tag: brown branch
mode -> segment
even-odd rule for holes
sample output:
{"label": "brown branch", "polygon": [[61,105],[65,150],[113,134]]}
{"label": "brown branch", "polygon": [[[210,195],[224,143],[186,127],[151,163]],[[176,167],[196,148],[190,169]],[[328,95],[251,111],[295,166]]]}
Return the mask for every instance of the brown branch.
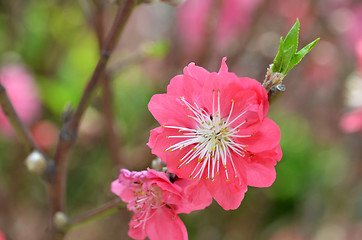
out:
{"label": "brown branch", "polygon": [[1,103],[3,113],[6,115],[14,130],[19,139],[25,148],[26,151],[29,155],[33,150],[37,150],[40,151],[36,144],[35,143],[29,131],[22,121],[21,120],[15,110],[7,94],[5,87],[0,83],[0,105]]}
{"label": "brown branch", "polygon": [[[136,5],[136,0],[124,0],[119,8],[111,29],[102,48],[100,58],[96,67],[85,89],[82,97],[77,108],[74,113],[74,114],[68,111],[65,116],[64,125],[59,135],[59,140],[54,159],[56,168],[51,180],[51,184],[50,195],[53,208],[52,211],[53,214],[59,211],[63,212],[64,210],[66,171],[67,165],[71,149],[75,142],[77,137],[78,126],[84,113],[91,101],[97,87],[100,82],[110,56],[115,47],[127,21],[133,9]],[[61,237],[57,239],[62,239]]]}
{"label": "brown branch", "polygon": [[[106,133],[108,140],[108,146],[111,158],[116,166],[120,165],[121,160],[121,156],[120,152],[121,142],[120,138],[115,128],[114,119],[114,114],[112,105],[113,101],[113,93],[110,84],[110,75],[108,70],[103,74],[101,82],[103,86],[102,101],[102,108],[104,113],[104,117],[106,122]],[[105,36],[104,25],[105,8],[105,4],[104,0],[95,0],[95,8],[92,19],[95,31],[97,36],[99,47],[101,48],[103,44]]]}
{"label": "brown branch", "polygon": [[69,222],[69,227],[67,228],[72,229],[78,227],[82,225],[93,221],[102,217],[107,216],[116,212],[125,206],[125,203],[119,198],[118,198],[109,202],[98,208],[92,210],[86,213],[71,219]]}

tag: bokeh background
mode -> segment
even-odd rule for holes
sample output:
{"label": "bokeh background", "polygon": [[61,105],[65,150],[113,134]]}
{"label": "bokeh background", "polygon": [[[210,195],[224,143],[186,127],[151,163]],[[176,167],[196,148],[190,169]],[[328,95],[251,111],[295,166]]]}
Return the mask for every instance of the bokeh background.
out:
{"label": "bokeh background", "polygon": [[[218,71],[222,56],[227,56],[229,69],[241,77],[246,76],[262,82],[268,67],[277,52],[280,36],[285,36],[298,17],[301,23],[300,42],[301,47],[320,36],[320,42],[285,79],[287,90],[271,107],[269,115],[281,128],[283,157],[276,167],[277,179],[271,187],[264,189],[250,187],[239,209],[232,211],[225,211],[215,203],[205,210],[182,216],[191,239],[206,240],[268,239],[273,240],[362,240],[362,2],[357,0],[187,0],[181,6],[174,7],[165,3],[142,4],[135,9],[112,57],[107,72],[108,81],[103,82],[82,123],[77,143],[68,167],[67,204],[66,210],[69,216],[75,216],[115,198],[110,191],[110,183],[118,177],[119,169],[125,167],[131,170],[142,170],[148,167],[154,157],[146,145],[150,130],[158,125],[146,107],[153,94],[164,93],[171,78],[182,72],[183,67],[192,61],[210,71]],[[0,0],[0,80],[6,87],[19,114],[29,127],[38,144],[48,155],[53,156],[64,109],[69,105],[75,107],[98,59],[100,41],[109,29],[117,7],[117,1],[97,0]],[[49,202],[46,185],[40,178],[27,172],[24,163],[26,154],[4,117],[0,112],[0,229],[8,240],[26,239],[33,240],[44,239],[49,222]],[[126,209],[115,214],[69,232],[67,240],[127,239],[128,222],[131,215]]]}

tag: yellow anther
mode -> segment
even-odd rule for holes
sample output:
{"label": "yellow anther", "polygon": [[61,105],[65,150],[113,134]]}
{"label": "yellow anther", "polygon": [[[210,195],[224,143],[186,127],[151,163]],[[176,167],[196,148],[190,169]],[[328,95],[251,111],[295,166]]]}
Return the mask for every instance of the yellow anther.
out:
{"label": "yellow anther", "polygon": [[234,99],[231,99],[231,102],[234,102]]}
{"label": "yellow anther", "polygon": [[228,182],[230,182],[230,179],[225,180]]}

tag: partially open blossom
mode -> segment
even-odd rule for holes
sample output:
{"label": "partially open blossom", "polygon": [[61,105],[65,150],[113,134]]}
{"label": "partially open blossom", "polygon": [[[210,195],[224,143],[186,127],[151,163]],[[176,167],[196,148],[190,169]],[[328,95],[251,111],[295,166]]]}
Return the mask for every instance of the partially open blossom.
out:
{"label": "partially open blossom", "polygon": [[344,115],[341,120],[340,122],[340,126],[343,131],[347,133],[360,132],[362,135],[362,107],[352,112],[350,112]]}
{"label": "partially open blossom", "polygon": [[[1,84],[5,87],[8,95],[17,113],[23,122],[27,124],[31,123],[40,112],[40,104],[38,98],[36,86],[32,77],[22,66],[18,65],[8,65],[0,68],[0,80]],[[10,133],[12,128],[6,117],[3,113],[0,106],[0,130],[6,133]]]}
{"label": "partially open blossom", "polygon": [[175,173],[178,177],[191,179],[197,183],[199,190],[206,189],[217,202],[225,209],[235,209],[240,205],[248,186],[263,187],[270,186],[274,181],[276,176],[274,167],[281,158],[282,154],[279,144],[280,138],[280,130],[274,122],[266,117],[269,107],[268,98],[265,90],[258,81],[248,78],[239,78],[233,73],[229,72],[224,58],[218,73],[211,73],[193,63],[189,64],[184,70],[184,75],[179,75],[173,78],[167,89],[167,94],[160,94],[153,96],[149,104],[149,109],[161,126],[151,131],[150,139],[148,144],[154,154],[167,163],[168,171]]}
{"label": "partially open blossom", "polygon": [[[121,169],[121,173],[118,180],[114,181],[111,188],[112,192],[119,196],[122,200],[128,203],[127,208],[134,213],[129,225],[130,229],[128,233],[131,238],[138,239],[143,239],[147,237],[152,240],[183,240],[188,239],[186,228],[177,213],[189,213],[195,210],[203,209],[211,203],[211,198],[205,201],[205,197],[200,198],[199,194],[208,194],[201,192],[193,192],[192,184],[189,180],[187,184],[183,179],[172,184],[164,172],[158,172],[152,169],[146,171],[136,172],[131,172],[125,169]],[[187,197],[184,191],[192,191],[193,198]],[[201,201],[198,199],[204,199]]]}

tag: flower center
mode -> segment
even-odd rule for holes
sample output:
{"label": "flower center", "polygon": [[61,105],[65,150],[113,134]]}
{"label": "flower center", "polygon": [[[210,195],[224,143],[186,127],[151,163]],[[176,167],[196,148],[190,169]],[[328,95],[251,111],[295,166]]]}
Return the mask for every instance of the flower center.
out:
{"label": "flower center", "polygon": [[134,228],[138,227],[143,224],[143,228],[145,223],[145,222],[151,218],[154,214],[154,210],[165,205],[162,201],[162,192],[159,188],[154,186],[150,186],[146,191],[142,187],[143,184],[140,184],[140,188],[134,191],[134,201],[128,205],[128,208],[134,212],[135,214],[133,218],[140,223],[135,226],[132,227]]}
{"label": "flower center", "polygon": [[231,120],[235,101],[231,100],[231,104],[230,111],[226,119],[221,117],[220,90],[213,90],[213,100],[212,113],[208,113],[205,109],[199,107],[194,101],[193,105],[186,101],[184,97],[180,97],[181,103],[186,106],[191,113],[188,117],[192,119],[197,123],[195,128],[188,128],[176,126],[162,126],[165,128],[176,129],[183,135],[167,136],[167,138],[178,138],[182,140],[166,149],[165,151],[181,150],[186,147],[192,146],[192,149],[187,152],[180,160],[179,169],[193,161],[197,161],[196,165],[189,176],[193,179],[197,177],[200,181],[204,174],[206,179],[214,180],[216,174],[220,174],[220,164],[225,170],[226,180],[230,182],[228,168],[232,168],[235,178],[237,177],[237,173],[234,162],[233,156],[245,157],[246,146],[235,142],[236,138],[250,137],[252,135],[238,135],[239,128],[247,122],[247,118],[237,125],[236,121],[242,117],[247,111],[245,110]]}

